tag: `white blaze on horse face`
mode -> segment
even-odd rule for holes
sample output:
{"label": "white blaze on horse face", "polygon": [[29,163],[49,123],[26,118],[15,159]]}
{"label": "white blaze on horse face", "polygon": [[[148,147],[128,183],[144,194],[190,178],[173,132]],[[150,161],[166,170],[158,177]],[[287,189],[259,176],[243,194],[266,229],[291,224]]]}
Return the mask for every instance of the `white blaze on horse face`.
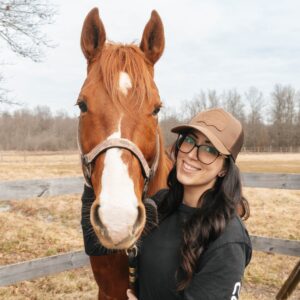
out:
{"label": "white blaze on horse face", "polygon": [[[105,152],[104,166],[101,183],[102,189],[99,198],[99,204],[100,206],[98,212],[101,222],[105,226],[110,237],[115,245],[119,243],[123,240],[132,235],[133,227],[136,222],[138,215],[138,200],[135,194],[133,182],[129,175],[127,166],[123,161],[121,157],[123,151],[128,151],[115,148],[110,149]],[[121,131],[119,125],[119,131],[112,134],[108,139],[121,137]]]}
{"label": "white blaze on horse face", "polygon": [[128,74],[127,73],[122,71],[119,75],[119,88],[122,93],[123,93],[126,97],[128,93],[128,89],[132,88],[132,85],[131,80]]}

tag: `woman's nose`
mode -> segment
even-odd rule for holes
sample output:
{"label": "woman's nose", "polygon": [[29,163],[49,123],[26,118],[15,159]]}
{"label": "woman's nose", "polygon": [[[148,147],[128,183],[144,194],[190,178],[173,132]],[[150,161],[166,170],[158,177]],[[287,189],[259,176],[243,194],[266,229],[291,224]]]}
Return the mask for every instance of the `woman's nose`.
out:
{"label": "woman's nose", "polygon": [[195,147],[188,153],[189,158],[196,160],[198,160],[197,155],[198,149],[199,148]]}

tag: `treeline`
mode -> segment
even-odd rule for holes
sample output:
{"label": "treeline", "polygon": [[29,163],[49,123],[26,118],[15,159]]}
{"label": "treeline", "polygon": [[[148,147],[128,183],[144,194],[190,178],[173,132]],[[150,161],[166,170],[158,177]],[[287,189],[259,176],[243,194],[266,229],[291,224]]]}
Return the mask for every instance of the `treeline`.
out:
{"label": "treeline", "polygon": [[176,112],[166,108],[162,122],[162,125],[165,129],[165,136],[166,144],[171,143],[174,139],[174,135],[169,133],[169,129],[180,122],[184,122],[200,111],[214,107],[221,107],[230,112],[242,122],[245,134],[244,150],[263,152],[268,151],[273,152],[277,151],[284,152],[300,152],[300,94],[290,85],[285,86],[277,84],[268,98],[266,98],[261,91],[254,87],[249,88],[247,92],[243,95],[239,93],[236,89],[227,90],[219,94],[214,90],[202,91],[190,101],[184,101],[179,111]]}
{"label": "treeline", "polygon": [[28,150],[32,151],[45,150],[51,151],[64,150],[74,150],[77,146],[76,132],[77,126],[77,119],[70,117],[64,113],[60,113],[54,116],[48,107],[42,106],[32,110],[24,109],[17,110],[12,113],[4,112],[0,113],[0,150]]}
{"label": "treeline", "polygon": [[[270,97],[266,98],[257,88],[251,87],[243,96],[235,89],[225,91],[219,94],[214,90],[202,91],[192,99],[188,101],[183,101],[181,106],[177,111],[167,107],[162,110],[160,117],[160,123],[164,134],[166,146],[172,144],[175,138],[175,134],[169,133],[171,128],[190,119],[193,115],[202,110],[214,107],[221,107],[230,112],[242,122],[245,133],[244,151],[262,151],[300,152],[300,94],[296,92],[294,88],[290,86],[275,85]],[[77,118],[71,117],[64,113],[53,115],[48,107],[38,107],[33,110],[22,109],[12,112],[0,112],[0,150],[73,150],[77,148]]]}

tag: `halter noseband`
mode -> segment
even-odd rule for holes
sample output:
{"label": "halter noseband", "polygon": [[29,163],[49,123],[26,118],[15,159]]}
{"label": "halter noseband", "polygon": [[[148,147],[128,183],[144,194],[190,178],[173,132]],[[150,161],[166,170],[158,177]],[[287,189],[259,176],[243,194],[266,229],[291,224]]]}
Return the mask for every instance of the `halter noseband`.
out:
{"label": "halter noseband", "polygon": [[123,138],[115,138],[107,139],[100,143],[96,146],[89,152],[87,154],[83,154],[81,146],[79,140],[79,134],[78,137],[78,145],[81,155],[81,161],[83,168],[83,173],[87,186],[92,187],[91,178],[92,172],[91,168],[91,164],[95,159],[99,155],[109,149],[114,148],[120,148],[129,150],[133,154],[137,157],[141,165],[144,178],[143,199],[147,193],[148,185],[150,180],[157,170],[160,152],[159,136],[157,132],[156,139],[156,152],[154,160],[150,168],[143,154],[139,148],[131,141],[127,139]]}

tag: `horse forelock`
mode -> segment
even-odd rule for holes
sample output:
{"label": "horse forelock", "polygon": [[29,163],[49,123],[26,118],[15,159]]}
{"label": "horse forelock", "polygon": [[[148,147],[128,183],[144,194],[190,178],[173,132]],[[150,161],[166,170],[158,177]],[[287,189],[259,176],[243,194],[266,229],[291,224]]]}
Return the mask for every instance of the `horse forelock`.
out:
{"label": "horse forelock", "polygon": [[[148,102],[152,99],[156,88],[153,79],[153,67],[145,58],[144,54],[139,48],[139,47],[133,44],[127,45],[107,43],[103,49],[99,61],[99,67],[104,86],[112,101],[116,102],[127,108],[129,107],[139,109],[145,101]],[[119,85],[120,75],[123,72],[127,73],[132,84],[128,90],[128,96],[124,95]]]}

